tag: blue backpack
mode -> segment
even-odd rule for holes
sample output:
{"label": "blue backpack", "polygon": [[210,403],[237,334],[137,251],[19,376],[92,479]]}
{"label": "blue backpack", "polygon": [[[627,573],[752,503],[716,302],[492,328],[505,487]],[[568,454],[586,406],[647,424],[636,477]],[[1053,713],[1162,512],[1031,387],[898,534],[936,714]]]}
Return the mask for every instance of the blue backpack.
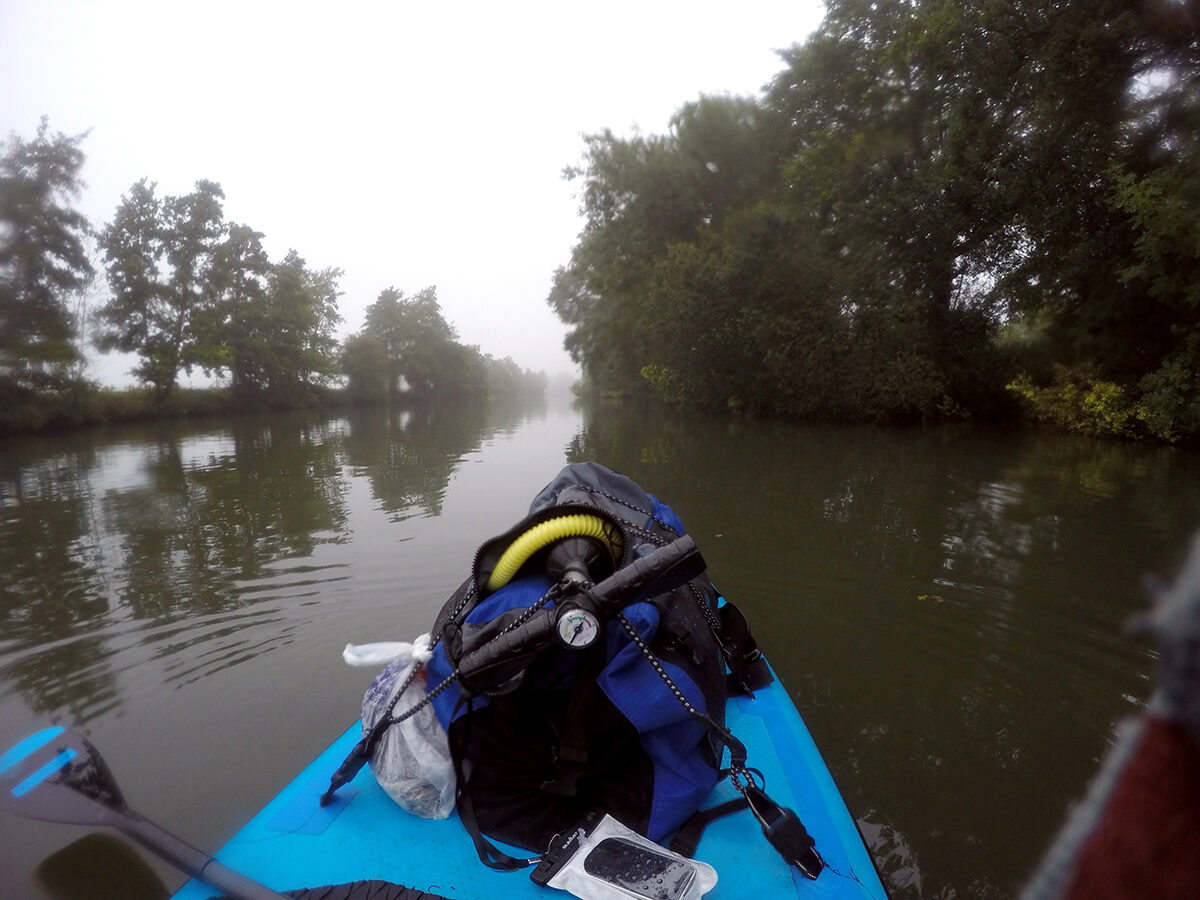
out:
{"label": "blue backpack", "polygon": [[484,862],[501,869],[522,865],[489,843],[483,835],[537,852],[587,818],[608,813],[653,840],[662,841],[693,815],[718,781],[726,748],[734,768],[744,764],[744,749],[724,727],[724,709],[730,691],[749,690],[770,682],[770,674],[736,609],[722,602],[703,572],[703,562],[674,511],[626,477],[595,463],[569,465],[535,497],[525,520],[478,549],[470,576],[442,607],[433,631],[436,644],[426,683],[444,687],[431,701],[447,733],[459,780],[457,806]]}

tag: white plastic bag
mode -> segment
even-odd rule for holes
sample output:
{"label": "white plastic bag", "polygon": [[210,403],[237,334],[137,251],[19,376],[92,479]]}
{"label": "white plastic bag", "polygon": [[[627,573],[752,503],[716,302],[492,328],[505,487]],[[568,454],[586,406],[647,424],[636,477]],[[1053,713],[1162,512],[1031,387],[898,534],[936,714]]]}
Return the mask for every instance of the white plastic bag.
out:
{"label": "white plastic bag", "polygon": [[592,832],[580,838],[578,846],[570,858],[547,882],[548,886],[567,891],[582,900],[626,900],[631,897],[647,900],[697,900],[714,887],[718,879],[715,869],[709,864],[687,858],[664,848],[631,830],[607,813]]}
{"label": "white plastic bag", "polygon": [[418,638],[414,643],[403,642],[383,642],[359,645],[347,644],[343,652],[343,659],[346,664],[355,667],[362,667],[388,664],[401,656],[412,657],[415,643],[421,642],[422,638]]}
{"label": "white plastic bag", "polygon": [[[446,734],[430,705],[426,705],[418,713],[388,728],[377,747],[371,761],[372,772],[383,789],[406,811],[425,818],[446,818],[455,806],[455,777]],[[393,715],[399,716],[424,699],[426,690],[424,664],[429,658],[429,635],[423,635],[405,650],[400,651],[374,681],[364,696],[362,707],[362,723],[364,736],[392,707]],[[415,666],[419,667],[415,676],[393,707],[393,702]]]}

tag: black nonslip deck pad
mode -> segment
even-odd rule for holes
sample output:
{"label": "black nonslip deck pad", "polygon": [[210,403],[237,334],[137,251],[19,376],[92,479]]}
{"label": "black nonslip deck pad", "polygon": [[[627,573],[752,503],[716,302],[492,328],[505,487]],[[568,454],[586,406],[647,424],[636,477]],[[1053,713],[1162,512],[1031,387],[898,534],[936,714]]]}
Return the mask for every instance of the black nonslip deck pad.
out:
{"label": "black nonslip deck pad", "polygon": [[[285,891],[284,895],[295,900],[448,900],[448,898],[416,889],[382,881],[374,880]],[[229,900],[223,897],[214,897],[213,900]]]}

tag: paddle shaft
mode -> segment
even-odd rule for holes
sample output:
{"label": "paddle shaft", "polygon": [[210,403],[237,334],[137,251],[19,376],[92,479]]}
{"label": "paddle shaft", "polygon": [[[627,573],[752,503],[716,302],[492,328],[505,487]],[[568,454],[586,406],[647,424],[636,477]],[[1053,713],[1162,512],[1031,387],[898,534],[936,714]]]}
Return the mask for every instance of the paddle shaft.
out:
{"label": "paddle shaft", "polygon": [[127,809],[119,811],[111,811],[110,824],[179,869],[236,900],[284,900],[283,895],[245,877],[230,869],[205,852],[194,847],[132,810]]}

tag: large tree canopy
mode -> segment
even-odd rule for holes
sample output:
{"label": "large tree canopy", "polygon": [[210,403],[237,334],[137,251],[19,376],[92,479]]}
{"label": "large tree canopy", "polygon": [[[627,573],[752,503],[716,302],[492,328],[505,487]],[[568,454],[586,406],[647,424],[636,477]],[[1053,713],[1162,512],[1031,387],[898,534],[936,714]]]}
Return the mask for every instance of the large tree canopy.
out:
{"label": "large tree canopy", "polygon": [[708,97],[682,107],[666,135],[621,138],[607,131],[587,138],[584,162],[567,175],[579,181],[585,224],[569,264],[558,271],[548,301],[571,329],[566,346],[598,388],[626,392],[650,389],[679,402],[804,417],[886,418],[987,412],[1003,399],[1005,382],[1071,427],[1173,437],[1200,429],[1200,319],[1193,276],[1200,262],[1200,19],[1194,2],[931,0],[830,0],[823,23],[807,42],[783,52],[784,68],[757,100]]}
{"label": "large tree canopy", "polygon": [[440,361],[448,346],[456,342],[456,334],[442,314],[434,286],[429,286],[406,298],[403,292],[391,287],[384,290],[366,310],[364,332],[381,341],[388,363],[387,393],[393,398],[400,392],[411,392],[420,396],[433,394],[440,388],[443,371]]}
{"label": "large tree canopy", "polygon": [[221,187],[212,181],[199,181],[190,195],[157,197],[155,185],[144,180],[134,183],[101,237],[112,299],[98,311],[104,326],[96,340],[98,348],[139,354],[141,361],[134,370],[135,377],[153,386],[160,403],[166,400],[176,385],[178,374],[212,358],[212,349],[206,345],[205,312],[213,305],[218,248],[226,235]]}
{"label": "large tree canopy", "polygon": [[253,324],[249,326],[235,315],[230,316],[228,322],[231,329],[249,334],[254,345],[241,356],[246,361],[241,370],[242,384],[256,388],[273,399],[294,402],[304,400],[316,387],[324,384],[337,373],[337,343],[333,330],[341,318],[337,309],[338,283],[343,273],[340,269],[311,270],[297,252],[292,249],[283,261],[272,266],[268,279],[265,301],[253,308]]}
{"label": "large tree canopy", "polygon": [[228,374],[236,397],[288,405],[304,401],[313,389],[335,375],[338,281],[342,273],[333,268],[313,272],[294,250],[280,263],[271,263],[262,246],[262,235],[249,227],[224,220],[220,185],[200,180],[191,195],[157,197],[154,185],[144,180],[132,185],[102,237],[112,298],[99,312],[105,325],[96,342],[101,349],[137,353],[141,360],[133,374],[154,387],[159,402],[166,402],[180,373],[198,367],[209,373]]}
{"label": "large tree canopy", "polygon": [[6,393],[61,385],[66,367],[80,355],[73,342],[78,328],[69,301],[72,294],[85,288],[94,274],[84,244],[91,230],[87,219],[70,205],[79,197],[84,154],[80,148],[84,135],[71,137],[51,131],[44,117],[32,141],[11,134],[0,157],[0,380]]}

